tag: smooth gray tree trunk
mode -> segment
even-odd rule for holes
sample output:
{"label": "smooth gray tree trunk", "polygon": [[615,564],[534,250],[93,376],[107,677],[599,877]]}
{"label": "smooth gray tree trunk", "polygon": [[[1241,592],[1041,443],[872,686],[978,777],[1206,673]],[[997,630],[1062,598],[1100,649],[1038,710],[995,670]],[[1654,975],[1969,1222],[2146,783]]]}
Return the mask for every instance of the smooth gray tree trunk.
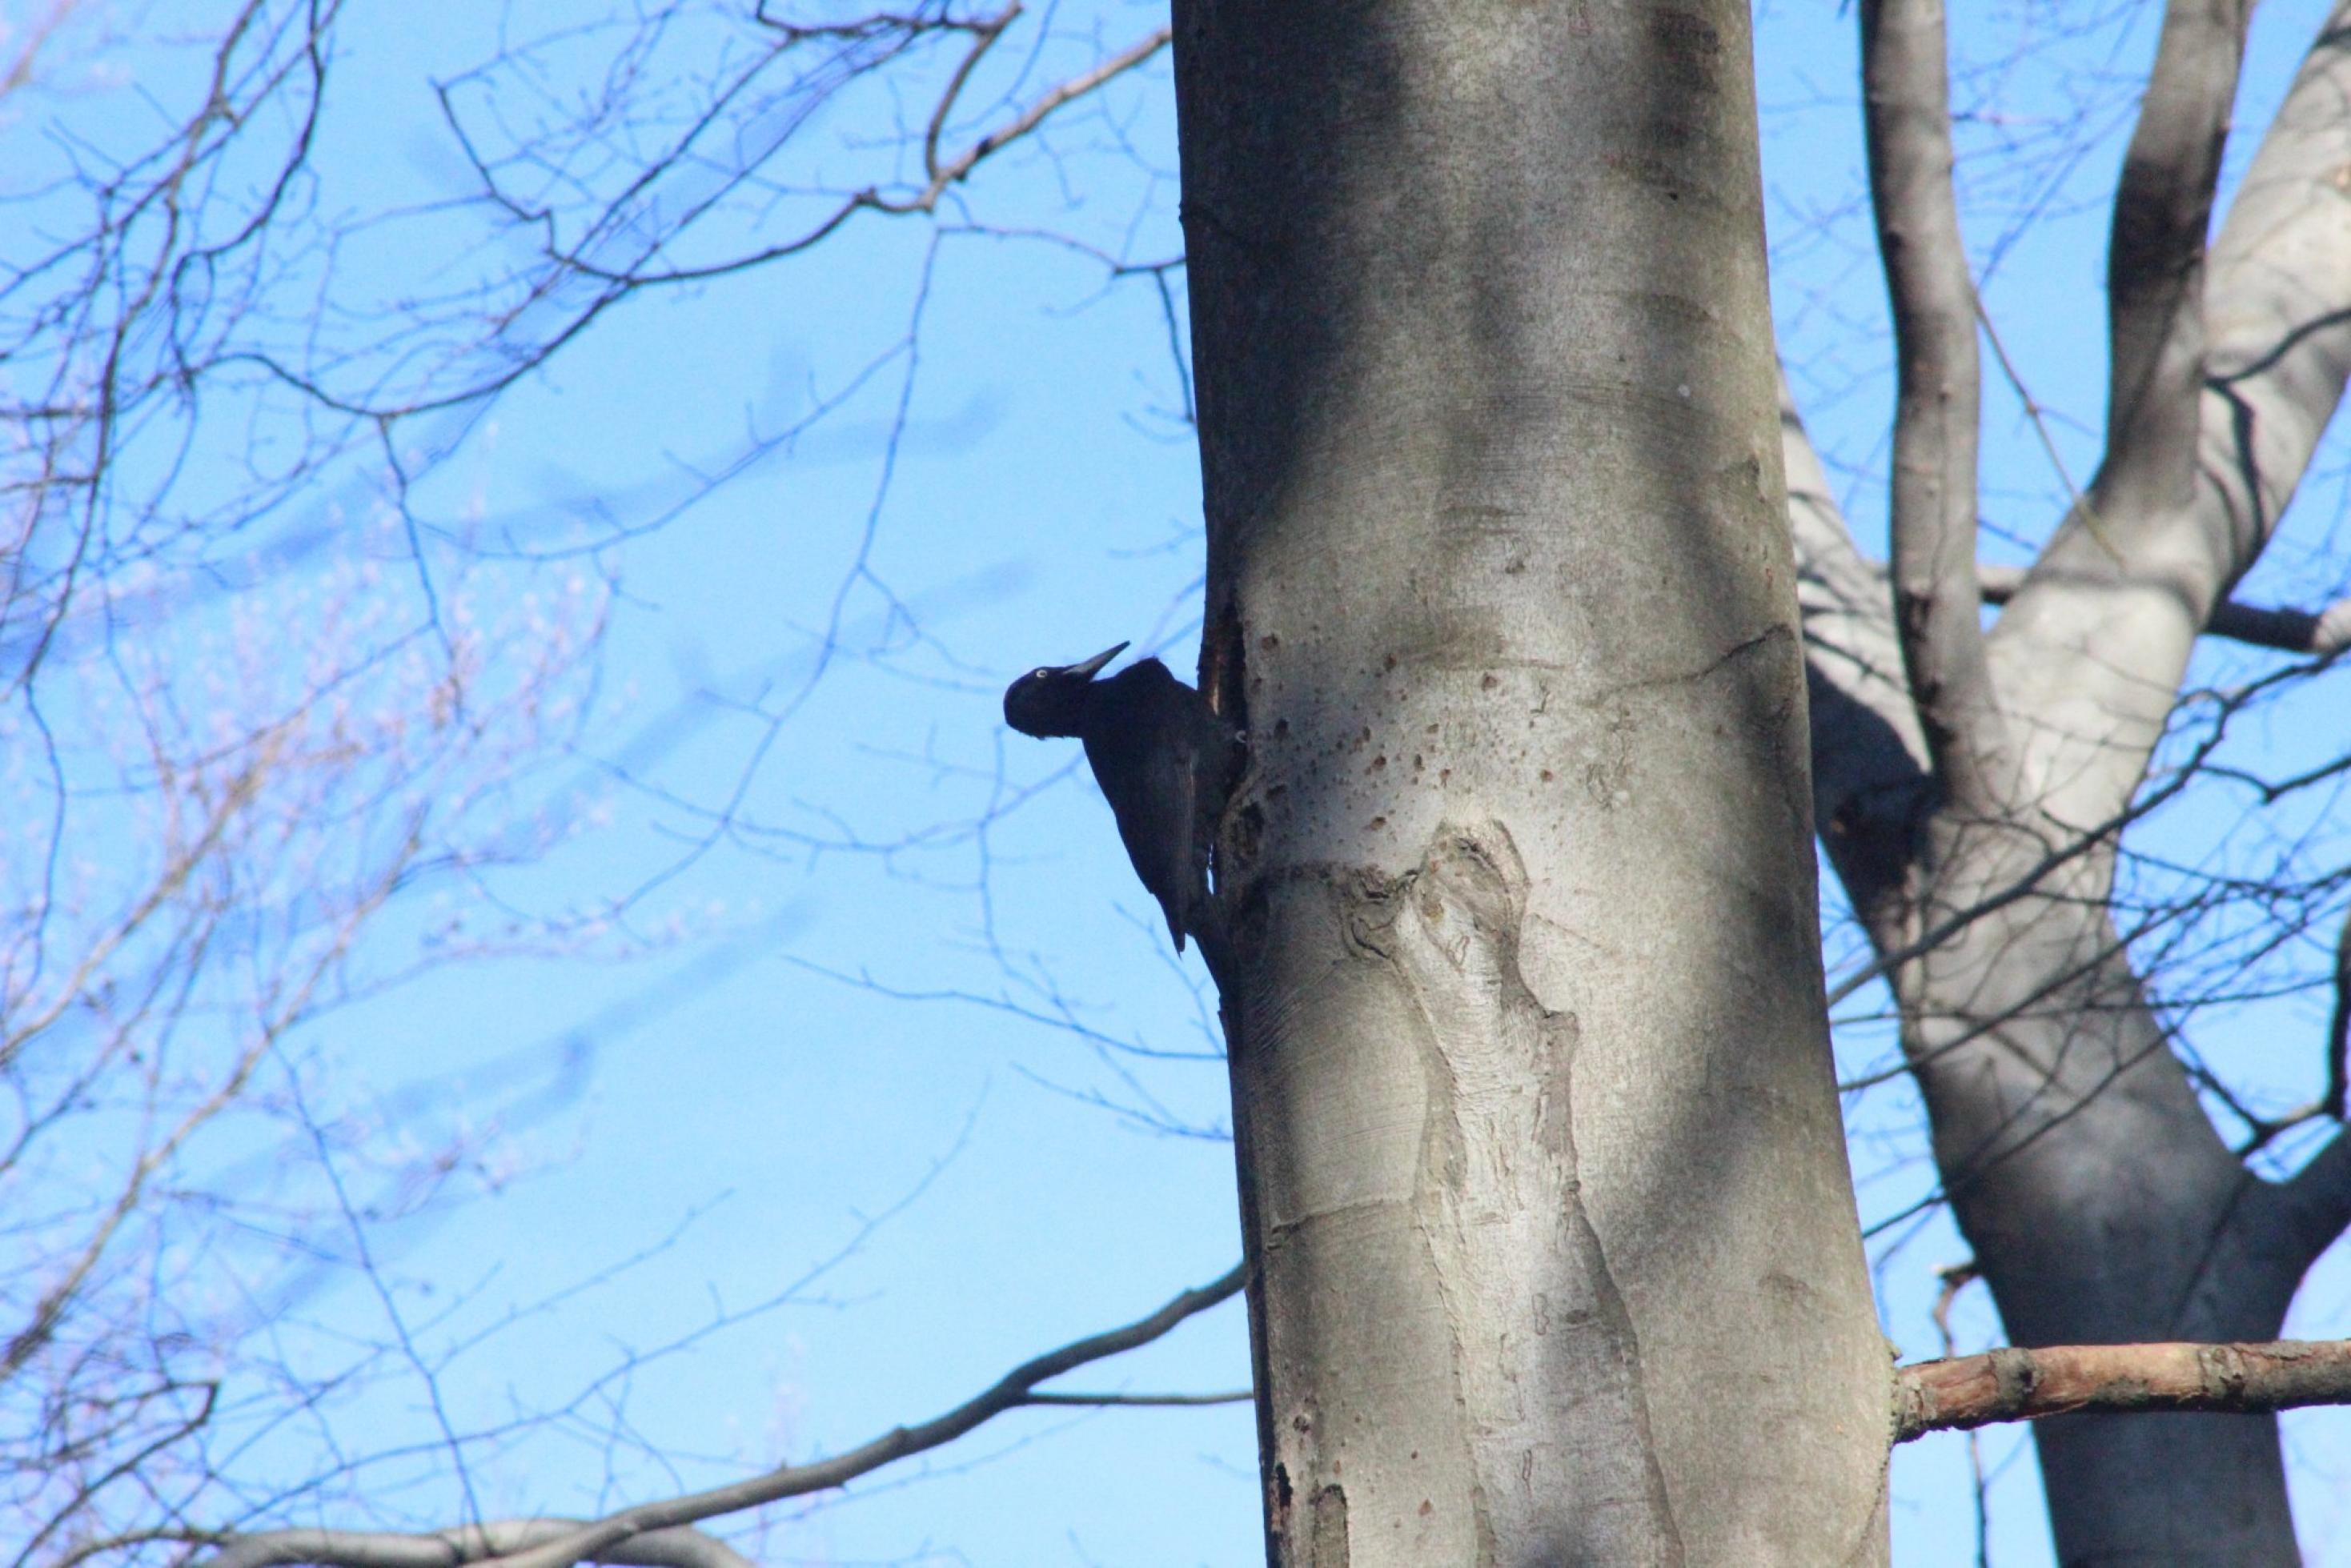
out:
{"label": "smooth gray tree trunk", "polygon": [[1177,95],[1210,555],[1202,689],[1249,734],[1250,763],[1219,836],[1219,972],[1231,1058],[1273,1564],[1882,1563],[1890,1373],[1862,1260],[1827,1047],[1817,952],[1804,694],[1777,436],[1746,5],[1740,0],[1617,6],[1408,1],[1377,6],[1178,0]]}

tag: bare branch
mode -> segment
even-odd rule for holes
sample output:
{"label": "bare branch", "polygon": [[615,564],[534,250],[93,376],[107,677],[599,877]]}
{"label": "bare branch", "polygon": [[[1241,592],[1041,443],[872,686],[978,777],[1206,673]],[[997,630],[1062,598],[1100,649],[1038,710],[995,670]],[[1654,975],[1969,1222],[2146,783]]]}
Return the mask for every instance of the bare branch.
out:
{"label": "bare branch", "polygon": [[2093,486],[2090,508],[2101,519],[2154,517],[2175,512],[2189,500],[2205,371],[2203,263],[2216,183],[2241,62],[2248,0],[2169,0],[2156,59],[2125,164],[2116,203],[2107,272],[2112,355],[2105,465]]}
{"label": "bare branch", "polygon": [[1944,14],[1941,0],[1865,0],[1861,12],[1866,132],[1872,197],[1896,340],[1898,383],[1893,447],[1891,530],[1896,622],[1910,685],[1935,770],[1961,807],[1980,812],[2008,793],[2001,724],[1988,666],[1974,580],[1980,383],[1975,295],[1954,201]]}
{"label": "bare branch", "polygon": [[1090,71],[1063,83],[1040,97],[1014,120],[980,138],[944,173],[950,182],[963,180],[979,162],[996,152],[1010,141],[1031,132],[1056,110],[1147,61],[1172,40],[1172,28],[1162,27],[1113,56]]}
{"label": "bare branch", "polygon": [[2321,1106],[2322,1113],[2340,1123],[2346,1113],[2346,1091],[2351,1089],[2351,915],[2347,914],[2336,945],[2334,981],[2334,999],[2325,1047],[2328,1085]]}
{"label": "bare branch", "polygon": [[[779,1469],[719,1488],[625,1509],[601,1520],[568,1528],[555,1537],[517,1545],[486,1561],[499,1568],[569,1568],[579,1562],[639,1563],[649,1559],[614,1555],[616,1548],[681,1526],[788,1498],[837,1488],[878,1468],[950,1442],[1008,1410],[1032,1404],[1071,1402],[1039,1396],[1035,1385],[1086,1364],[1155,1342],[1186,1321],[1240,1291],[1247,1266],[1238,1265],[1216,1281],[1179,1293],[1148,1317],[1071,1343],[1017,1366],[981,1393],[935,1417],[911,1427],[898,1427],[856,1448],[828,1459]],[[349,1558],[320,1553],[246,1559],[224,1553],[208,1562],[206,1568],[249,1568],[303,1562],[365,1568],[444,1568],[451,1558]],[[432,1543],[447,1540],[447,1535],[360,1537],[340,1532],[286,1532],[289,1534]],[[1103,1403],[1104,1396],[1085,1396],[1083,1403]]]}
{"label": "bare branch", "polygon": [[[2351,1139],[2339,1128],[2298,1171],[2273,1188],[2273,1198],[2266,1211],[2279,1243],[2306,1261],[2314,1260],[2351,1227]],[[2346,1079],[2351,1079],[2351,916],[2346,916],[2335,950],[2333,1006],[2325,1045],[2327,1078],[2323,1098],[2310,1112],[2341,1122],[2346,1110]]]}
{"label": "bare branch", "polygon": [[2206,1344],[2180,1343],[1998,1349],[1979,1354],[1913,1364],[1896,1370],[1894,1441],[1906,1442],[1933,1431],[2071,1414],[2199,1411],[2256,1414],[2309,1406],[2351,1402],[2351,1341]]}
{"label": "bare branch", "polygon": [[2346,598],[2317,612],[2245,605],[2232,600],[2220,602],[2207,621],[2207,631],[2215,636],[2288,653],[2326,656],[2351,648],[2351,600]]}
{"label": "bare branch", "polygon": [[44,49],[81,5],[83,0],[50,0],[46,11],[26,29],[22,40],[5,72],[0,72],[0,99],[27,86],[35,78],[37,63]]}
{"label": "bare branch", "polygon": [[1070,1406],[1092,1407],[1196,1407],[1248,1402],[1255,1397],[1252,1390],[1245,1389],[1201,1394],[1192,1394],[1040,1393],[1029,1395],[1023,1403],[1031,1406]]}
{"label": "bare branch", "polygon": [[[453,1568],[490,1556],[524,1550],[577,1531],[582,1521],[542,1518],[508,1520],[423,1535],[312,1529],[286,1530],[239,1537],[225,1544],[208,1568],[275,1568],[287,1564],[330,1564],[337,1568]],[[595,1555],[595,1562],[640,1568],[753,1568],[752,1562],[718,1539],[690,1529],[674,1528],[643,1532]]]}
{"label": "bare branch", "polygon": [[2351,214],[2336,180],[2351,150],[2351,61],[2343,30],[2351,5],[2337,4],[2263,141],[2207,261],[2203,251],[2212,181],[2242,48],[2240,0],[2174,0],[2119,196],[2112,261],[2116,342],[2106,458],[2083,502],[2070,510],[1989,640],[2005,700],[2039,721],[2016,740],[2043,806],[2072,821],[2103,817],[2128,794],[2163,732],[2176,681],[2218,605],[2265,545],[2341,395],[2351,351]]}
{"label": "bare branch", "polygon": [[952,74],[935,106],[925,131],[923,151],[923,165],[935,191],[942,186],[937,150],[946,127],[973,74],[990,49],[1019,17],[1023,7],[1015,0],[1001,12],[971,27],[972,43]]}
{"label": "bare branch", "polygon": [[[2351,599],[2345,599],[2316,612],[2255,606],[2227,599],[2215,606],[2205,625],[2208,634],[2248,644],[2296,654],[2325,655],[2351,648]],[[2003,605],[2022,588],[2029,574],[2025,569],[1984,563],[1977,568],[1983,602]]]}
{"label": "bare branch", "polygon": [[[1937,1270],[1942,1284],[1930,1315],[1942,1343],[1945,1359],[1957,1356],[1956,1343],[1950,1322],[1950,1311],[1959,1292],[1982,1277],[1977,1264],[1972,1259]],[[1987,1547],[1990,1532],[1987,1484],[1980,1436],[1970,1430],[1967,1439],[1974,1503],[1975,1529],[1979,1563],[1988,1568]]]}
{"label": "bare branch", "polygon": [[2351,361],[2351,201],[2346,200],[2342,172],[2351,157],[2351,3],[2337,3],[2323,26],[2236,194],[2211,251],[2206,291],[2209,371],[2203,400],[2198,525],[2220,581],[2232,581],[2265,547],[2341,397]]}
{"label": "bare branch", "polygon": [[[876,186],[846,196],[818,219],[782,241],[715,262],[655,269],[639,262],[617,267],[601,264],[577,246],[547,257],[560,268],[596,280],[611,290],[562,334],[568,340],[598,313],[635,289],[712,280],[810,251],[863,210],[900,215],[934,214],[948,187],[967,181],[980,163],[1036,131],[1057,111],[1152,58],[1171,41],[1172,31],[1163,27],[1048,91],[1006,122],[984,133],[953,159],[940,162],[937,143],[973,70],[1021,11],[1018,5],[980,24],[925,23],[920,26],[969,32],[975,40],[942,93],[926,125],[924,145],[925,184],[918,191],[904,196],[887,196]],[[318,400],[352,413],[406,414],[468,402],[502,389],[558,348],[560,340],[550,340],[524,364],[508,368],[494,379],[435,399],[386,410],[338,402],[308,382],[266,364]],[[798,29],[799,36],[815,36],[822,29]],[[497,187],[486,172],[485,179],[494,194]]]}
{"label": "bare branch", "polygon": [[2314,1260],[2351,1226],[2351,1140],[2339,1129],[2301,1169],[2275,1187],[2267,1215],[2279,1245],[2306,1260]]}
{"label": "bare branch", "polygon": [[[2039,857],[1900,945],[1878,944],[1878,956],[1830,984],[1826,999],[1832,1008],[1852,995],[1865,984],[1928,953],[1978,922],[2024,899],[2050,891],[2048,879],[2066,866],[2105,852],[2131,824],[2147,818],[2207,774],[2208,765],[2226,737],[2228,716],[2246,707],[2263,692],[2308,676],[2313,666],[2304,664],[2275,670],[2231,692],[2214,695],[2217,711],[2212,728],[2167,775],[2104,820],[2094,823],[2068,825]],[[2334,776],[2335,764],[2303,776],[2306,780]]]}

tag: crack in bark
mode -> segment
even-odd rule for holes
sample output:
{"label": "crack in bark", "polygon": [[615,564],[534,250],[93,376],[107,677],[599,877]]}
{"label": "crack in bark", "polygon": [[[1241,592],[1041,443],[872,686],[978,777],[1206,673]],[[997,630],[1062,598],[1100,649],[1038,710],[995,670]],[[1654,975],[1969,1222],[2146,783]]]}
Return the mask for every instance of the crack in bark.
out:
{"label": "crack in bark", "polygon": [[1706,662],[1687,670],[1678,670],[1602,687],[1584,701],[1587,706],[1597,707],[1627,694],[1698,684],[1759,651],[1790,642],[1796,634],[1793,628],[1776,622],[1754,635],[1741,639]]}

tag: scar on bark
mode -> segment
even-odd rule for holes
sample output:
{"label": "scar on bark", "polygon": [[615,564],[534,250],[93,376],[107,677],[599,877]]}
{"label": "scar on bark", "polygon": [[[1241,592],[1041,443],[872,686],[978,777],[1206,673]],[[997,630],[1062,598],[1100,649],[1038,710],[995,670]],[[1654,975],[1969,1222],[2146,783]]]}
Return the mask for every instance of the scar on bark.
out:
{"label": "scar on bark", "polygon": [[[1349,926],[1353,941],[1394,967],[1420,1009],[1431,1050],[1444,1061],[1453,1091],[1482,1103],[1481,1117],[1501,1119],[1504,1134],[1541,1149],[1556,1186],[1532,1200],[1552,1207],[1558,1281],[1589,1290],[1588,1315],[1569,1320],[1593,1336],[1564,1385],[1576,1403],[1611,1410],[1622,1436],[1615,1473],[1587,1476],[1596,1494],[1618,1500],[1625,1537],[1656,1543],[1659,1562],[1679,1563],[1682,1551],[1650,1428],[1637,1334],[1600,1240],[1582,1201],[1573,1124],[1572,1071],[1579,1028],[1573,1014],[1545,1007],[1520,973],[1519,953],[1531,877],[1504,824],[1440,825],[1416,870],[1394,880],[1363,878]],[[1484,1231],[1461,1208],[1473,1196],[1443,1179],[1430,1195],[1454,1232],[1466,1240]],[[1532,1103],[1506,1086],[1499,1097],[1466,1087],[1472,1083],[1531,1086]],[[1450,1125],[1468,1099],[1451,1099],[1433,1114]]]}
{"label": "scar on bark", "polygon": [[1311,1503],[1311,1568],[1349,1568],[1350,1555],[1347,1502],[1343,1490],[1338,1484],[1327,1484],[1317,1490]]}

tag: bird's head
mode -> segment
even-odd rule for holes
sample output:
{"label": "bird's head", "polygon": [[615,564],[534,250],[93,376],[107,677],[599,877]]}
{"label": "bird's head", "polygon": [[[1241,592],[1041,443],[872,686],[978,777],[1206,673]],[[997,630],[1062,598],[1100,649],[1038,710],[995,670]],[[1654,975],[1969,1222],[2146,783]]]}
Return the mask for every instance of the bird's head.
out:
{"label": "bird's head", "polygon": [[1129,644],[1123,642],[1087,660],[1071,665],[1040,667],[1019,676],[1005,690],[1004,711],[1007,725],[1024,734],[1040,737],[1077,736],[1084,712],[1084,692],[1100,670]]}

